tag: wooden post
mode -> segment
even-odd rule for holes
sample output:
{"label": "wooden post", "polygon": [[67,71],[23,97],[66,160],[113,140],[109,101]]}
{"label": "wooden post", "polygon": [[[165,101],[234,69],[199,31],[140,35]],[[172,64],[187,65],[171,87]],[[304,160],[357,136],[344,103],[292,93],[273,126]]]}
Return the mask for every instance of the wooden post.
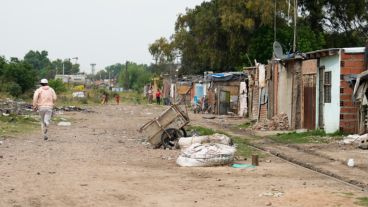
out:
{"label": "wooden post", "polygon": [[257,155],[252,155],[252,165],[257,166],[259,165],[259,159],[258,161],[259,156]]}

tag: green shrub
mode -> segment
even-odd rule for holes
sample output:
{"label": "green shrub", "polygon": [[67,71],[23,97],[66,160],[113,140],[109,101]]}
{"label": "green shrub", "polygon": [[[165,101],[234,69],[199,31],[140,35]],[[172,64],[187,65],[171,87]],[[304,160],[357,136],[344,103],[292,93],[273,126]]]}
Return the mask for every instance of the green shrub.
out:
{"label": "green shrub", "polygon": [[6,84],[5,89],[6,89],[6,93],[7,91],[11,96],[15,97],[19,97],[22,93],[22,89],[20,85],[14,82],[9,82],[11,83]]}
{"label": "green shrub", "polygon": [[68,91],[67,90],[67,89],[64,84],[62,80],[61,79],[58,79],[54,80],[49,80],[49,86],[53,88],[56,93],[60,93]]}

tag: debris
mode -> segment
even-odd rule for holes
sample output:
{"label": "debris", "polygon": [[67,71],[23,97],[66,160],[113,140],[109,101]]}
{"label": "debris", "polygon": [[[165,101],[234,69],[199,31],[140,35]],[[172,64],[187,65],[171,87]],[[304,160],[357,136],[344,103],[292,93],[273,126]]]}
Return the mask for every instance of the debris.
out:
{"label": "debris", "polygon": [[3,141],[0,141],[0,145],[4,144],[3,143]]}
{"label": "debris", "polygon": [[0,155],[0,159],[3,159],[3,155]]}
{"label": "debris", "polygon": [[343,140],[338,143],[341,144],[348,144],[346,145],[354,144],[358,144],[358,147],[362,149],[368,149],[368,134],[360,135],[357,134],[353,135],[348,135],[348,136],[343,138]]}
{"label": "debris", "polygon": [[227,136],[222,134],[216,133],[216,134],[205,136],[200,136],[186,137],[180,138],[178,144],[181,149],[184,149],[190,146],[195,143],[203,144],[206,143],[217,143],[227,145],[232,145],[232,139]]}
{"label": "debris", "polygon": [[283,192],[275,191],[273,192],[266,192],[259,195],[259,197],[269,196],[270,197],[281,197],[284,193]]}
{"label": "debris", "polygon": [[62,107],[57,107],[56,106],[55,111],[60,112],[60,111],[64,111],[71,112],[69,111],[84,112],[94,112],[87,109],[75,106],[64,106]]}
{"label": "debris", "polygon": [[268,206],[272,206],[272,203],[270,202],[268,202],[264,205]]}
{"label": "debris", "polygon": [[203,144],[195,143],[183,151],[176,161],[179,166],[198,167],[205,167],[210,166],[225,165],[231,163],[233,160],[236,149],[235,147],[222,144],[213,143],[209,143]]}
{"label": "debris", "polygon": [[71,123],[69,122],[64,122],[62,121],[58,123],[58,126],[71,126]]}
{"label": "debris", "polygon": [[254,168],[257,166],[250,164],[233,164],[232,167],[235,168],[239,168],[243,169],[248,168]]}
{"label": "debris", "polygon": [[213,116],[205,116],[201,118],[205,119],[215,119],[217,117]]}
{"label": "debris", "polygon": [[277,130],[288,130],[289,126],[289,123],[287,114],[283,113],[280,114],[275,116],[270,119],[272,120],[266,119],[262,120],[255,124],[252,128],[255,130],[272,130],[270,131]]}
{"label": "debris", "polygon": [[351,159],[348,159],[347,165],[350,167],[354,167],[354,159],[350,158]]}

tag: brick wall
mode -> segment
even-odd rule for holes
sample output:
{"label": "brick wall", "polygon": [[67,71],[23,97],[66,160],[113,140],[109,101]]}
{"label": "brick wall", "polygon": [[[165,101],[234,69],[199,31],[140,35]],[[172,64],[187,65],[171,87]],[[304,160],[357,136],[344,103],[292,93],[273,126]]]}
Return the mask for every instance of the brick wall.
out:
{"label": "brick wall", "polygon": [[341,58],[341,69],[340,92],[340,104],[341,108],[340,113],[340,130],[341,130],[347,133],[358,133],[358,106],[353,103],[352,99],[353,89],[348,82],[344,80],[344,75],[359,74],[364,71],[364,53],[347,54],[342,51]]}

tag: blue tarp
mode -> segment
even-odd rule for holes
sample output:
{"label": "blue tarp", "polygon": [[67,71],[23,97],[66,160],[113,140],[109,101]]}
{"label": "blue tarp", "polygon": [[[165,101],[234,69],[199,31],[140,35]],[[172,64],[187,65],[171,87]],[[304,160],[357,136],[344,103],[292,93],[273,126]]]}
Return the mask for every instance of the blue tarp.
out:
{"label": "blue tarp", "polygon": [[226,73],[222,73],[208,74],[206,78],[210,81],[230,81],[239,80],[243,80],[247,78],[247,75],[245,73],[239,72],[230,72]]}

